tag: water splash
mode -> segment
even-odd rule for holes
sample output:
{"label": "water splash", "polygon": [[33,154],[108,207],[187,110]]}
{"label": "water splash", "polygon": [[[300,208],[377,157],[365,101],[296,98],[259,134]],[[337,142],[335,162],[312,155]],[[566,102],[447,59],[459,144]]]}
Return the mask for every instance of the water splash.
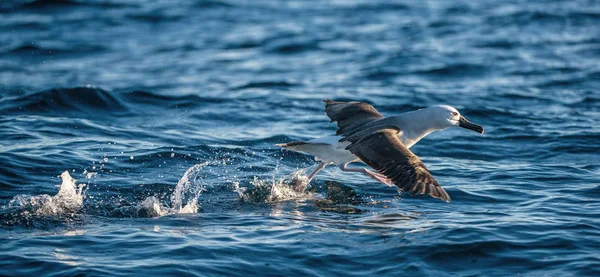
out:
{"label": "water splash", "polygon": [[264,203],[277,202],[295,199],[308,199],[312,197],[312,194],[306,190],[308,182],[308,180],[303,170],[297,170],[291,174],[277,179],[273,176],[272,180],[262,180],[255,176],[254,179],[250,183],[253,187],[240,187],[238,183],[234,183],[234,188],[242,201],[258,203]]}
{"label": "water splash", "polygon": [[200,206],[198,200],[202,192],[206,190],[202,182],[202,169],[210,163],[205,163],[197,164],[189,168],[178,182],[174,191],[170,197],[171,203],[170,207],[155,196],[150,196],[136,204],[129,206],[126,205],[114,210],[110,214],[111,216],[128,217],[158,217],[175,214],[186,214],[197,213]]}
{"label": "water splash", "polygon": [[52,196],[46,194],[34,196],[26,195],[19,195],[14,197],[7,205],[6,209],[21,209],[24,214],[47,215],[57,215],[71,213],[75,213],[81,209],[85,197],[84,184],[77,185],[76,180],[71,177],[67,170],[61,174],[62,183],[59,190],[59,191],[56,195]]}
{"label": "water splash", "polygon": [[198,198],[202,192],[206,190],[202,184],[201,169],[206,166],[208,162],[205,163],[197,164],[189,168],[178,182],[175,190],[171,196],[171,204],[172,208],[179,211],[179,213],[195,213],[198,209]]}
{"label": "water splash", "polygon": [[[97,214],[96,210],[104,210],[103,215],[118,217],[158,217],[175,214],[197,213],[200,207],[198,199],[205,188],[202,182],[202,169],[209,163],[202,163],[189,168],[178,182],[173,193],[169,197],[170,205],[155,196],[150,196],[138,202],[134,202],[129,205],[122,205],[115,207],[109,203],[110,207],[94,206],[99,204],[87,203],[94,208],[85,209],[85,190],[86,184],[77,184],[76,180],[71,177],[68,171],[61,173],[62,183],[57,194],[53,196],[45,194],[33,196],[29,195],[17,195],[5,206],[0,208],[0,219],[6,219],[5,224],[13,225],[22,222],[29,224],[32,220],[39,221],[38,216],[54,216],[82,214]],[[84,172],[88,178],[98,177],[95,172],[90,173]]]}

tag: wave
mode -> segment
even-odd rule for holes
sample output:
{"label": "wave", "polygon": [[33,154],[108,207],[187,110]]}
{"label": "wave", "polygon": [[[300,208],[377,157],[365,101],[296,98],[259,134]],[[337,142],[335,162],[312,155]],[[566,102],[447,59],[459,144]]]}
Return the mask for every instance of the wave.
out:
{"label": "wave", "polygon": [[90,54],[101,51],[105,50],[105,47],[97,45],[93,45],[77,43],[72,43],[67,46],[62,47],[56,46],[43,46],[38,43],[30,42],[26,42],[19,45],[15,46],[11,48],[10,47],[0,52],[0,54],[5,54],[25,56],[54,56],[58,55],[81,54]]}
{"label": "wave", "polygon": [[472,41],[471,45],[478,48],[488,48],[492,49],[511,50],[522,46],[522,42],[519,41],[513,38],[507,38],[497,37],[495,38],[488,38]]}
{"label": "wave", "polygon": [[587,107],[597,107],[598,104],[600,104],[600,97],[593,96],[589,96],[589,95],[584,97],[579,100],[577,100],[568,104],[567,105],[567,106],[575,108],[584,106]]}
{"label": "wave", "polygon": [[364,75],[363,73],[363,77],[370,80],[374,80],[383,81],[392,79],[401,75],[402,73],[399,69],[395,69],[378,68],[373,70],[368,70]]}
{"label": "wave", "polygon": [[547,78],[538,82],[535,86],[538,88],[551,88],[568,87],[572,88],[582,84],[586,84],[594,81],[590,80],[600,80],[600,71],[596,69],[585,72],[578,72],[570,74],[562,74],[558,77],[552,78]]}
{"label": "wave", "polygon": [[17,11],[23,11],[23,10],[35,12],[47,12],[50,10],[69,9],[90,7],[107,8],[131,6],[123,1],[111,0],[90,0],[86,1],[82,0],[15,0],[13,1],[0,1],[0,13],[9,13]]}
{"label": "wave", "polygon": [[[61,8],[78,6],[83,5],[83,3],[78,1],[72,0],[35,0],[33,1],[21,1],[20,6],[22,8],[32,8],[36,9],[53,8]],[[15,4],[19,4],[17,0]]]}
{"label": "wave", "polygon": [[442,66],[429,68],[430,69],[417,70],[412,73],[416,74],[434,76],[454,78],[461,77],[478,77],[485,74],[489,68],[483,65],[464,63],[457,63],[455,64],[447,64]]}
{"label": "wave", "polygon": [[210,0],[206,0],[202,1],[198,1],[194,6],[198,8],[207,8],[226,7],[234,7],[234,4],[228,1]]}
{"label": "wave", "polygon": [[171,107],[192,107],[212,103],[220,104],[229,101],[227,98],[211,97],[205,97],[191,94],[185,95],[164,95],[142,90],[132,90],[130,91],[126,91],[121,93],[122,98],[129,103],[142,104],[147,104]]}
{"label": "wave", "polygon": [[125,4],[114,1],[108,0],[90,0],[86,1],[76,0],[35,0],[33,1],[25,1],[20,4],[20,8],[38,9],[59,8],[82,7],[88,6],[99,7],[118,7],[125,6]]}
{"label": "wave", "polygon": [[125,103],[115,94],[99,88],[89,87],[76,87],[74,88],[55,88],[21,96],[0,103],[0,106],[8,105],[2,109],[7,113],[13,112],[16,113],[56,113],[61,115],[78,113],[89,116],[91,112],[96,112],[92,115],[98,116],[104,113],[127,113],[128,109]]}
{"label": "wave", "polygon": [[140,13],[130,14],[126,17],[136,20],[144,22],[155,23],[170,22],[179,20],[183,18],[183,15],[168,14],[161,10],[157,10],[155,11]]}
{"label": "wave", "polygon": [[584,23],[588,20],[594,21],[600,19],[600,13],[593,11],[581,10],[563,11],[565,10],[557,11],[529,10],[519,9],[512,12],[501,14],[496,14],[486,17],[486,23],[492,25],[500,25],[506,27],[506,26],[515,25],[546,24],[566,24],[567,21],[570,24],[577,24]]}
{"label": "wave", "polygon": [[296,84],[291,82],[285,81],[251,81],[243,85],[233,88],[233,90],[251,89],[256,88],[279,88],[294,87],[298,85]]}
{"label": "wave", "polygon": [[400,12],[407,11],[411,9],[411,7],[405,4],[401,3],[397,3],[393,1],[358,1],[354,2],[334,2],[333,4],[337,9],[341,8],[350,11],[384,11],[388,12],[389,11],[396,11]]}
{"label": "wave", "polygon": [[296,54],[308,51],[314,51],[319,49],[319,44],[317,41],[309,40],[294,39],[290,40],[290,39],[279,41],[275,41],[268,46],[266,52],[272,52],[280,54]]}

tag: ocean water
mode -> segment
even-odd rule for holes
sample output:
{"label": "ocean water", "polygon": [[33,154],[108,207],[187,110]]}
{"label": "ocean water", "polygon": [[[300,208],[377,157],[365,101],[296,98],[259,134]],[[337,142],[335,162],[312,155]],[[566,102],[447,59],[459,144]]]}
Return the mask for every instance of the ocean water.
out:
{"label": "ocean water", "polygon": [[[600,276],[600,5],[599,1],[231,1],[13,0],[0,2],[0,276],[175,276],[398,276],[449,275]],[[279,149],[273,144],[315,138],[336,132],[323,111],[323,99],[367,101],[386,116],[438,104],[454,105],[468,119],[485,127],[485,136],[460,128],[433,133],[410,150],[418,154],[453,199],[448,203],[427,197],[412,197],[360,175],[329,167],[317,175],[306,191],[296,192],[290,186],[318,164],[309,156]]]}

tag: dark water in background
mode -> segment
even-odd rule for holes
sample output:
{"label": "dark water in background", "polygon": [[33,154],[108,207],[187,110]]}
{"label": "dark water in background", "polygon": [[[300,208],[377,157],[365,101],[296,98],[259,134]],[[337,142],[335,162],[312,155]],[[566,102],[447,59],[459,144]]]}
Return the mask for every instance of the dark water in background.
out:
{"label": "dark water in background", "polygon": [[[600,144],[600,3],[594,1],[388,1],[92,1],[55,0],[51,1],[2,1],[0,10],[0,275],[230,275],[334,275],[351,276],[447,274],[464,275],[510,275],[591,276],[600,274]],[[454,200],[449,204],[429,198],[407,196],[357,174],[343,174],[333,166],[318,174],[309,193],[295,193],[287,188],[297,170],[316,165],[309,156],[279,150],[272,144],[327,135],[335,130],[323,113],[323,99],[368,101],[387,115],[438,104],[454,105],[467,117],[487,128],[484,137],[465,130],[449,130],[431,135],[412,148],[424,161]],[[61,187],[59,175],[67,170],[78,181],[75,187],[68,179]]]}

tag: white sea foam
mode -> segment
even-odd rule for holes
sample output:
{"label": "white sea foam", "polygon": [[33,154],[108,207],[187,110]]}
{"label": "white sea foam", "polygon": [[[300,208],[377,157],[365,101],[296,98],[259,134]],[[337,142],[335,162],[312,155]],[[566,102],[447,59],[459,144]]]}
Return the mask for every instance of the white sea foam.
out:
{"label": "white sea foam", "polygon": [[22,208],[25,213],[30,213],[40,215],[54,215],[70,213],[75,213],[82,207],[84,198],[85,198],[84,184],[77,185],[76,180],[71,177],[67,170],[61,174],[62,182],[59,191],[56,195],[52,196],[45,194],[35,196],[25,195],[20,195],[16,196],[9,202],[8,207],[13,208]]}
{"label": "white sea foam", "polygon": [[[274,175],[271,180],[259,179],[256,175],[251,183],[252,187],[240,187],[238,183],[234,183],[234,188],[241,200],[249,202],[263,203],[276,202],[295,199],[304,199],[311,198],[312,194],[306,191],[308,180],[303,170],[298,170],[287,176],[276,178]],[[296,182],[301,182],[300,186],[296,187]]]}

